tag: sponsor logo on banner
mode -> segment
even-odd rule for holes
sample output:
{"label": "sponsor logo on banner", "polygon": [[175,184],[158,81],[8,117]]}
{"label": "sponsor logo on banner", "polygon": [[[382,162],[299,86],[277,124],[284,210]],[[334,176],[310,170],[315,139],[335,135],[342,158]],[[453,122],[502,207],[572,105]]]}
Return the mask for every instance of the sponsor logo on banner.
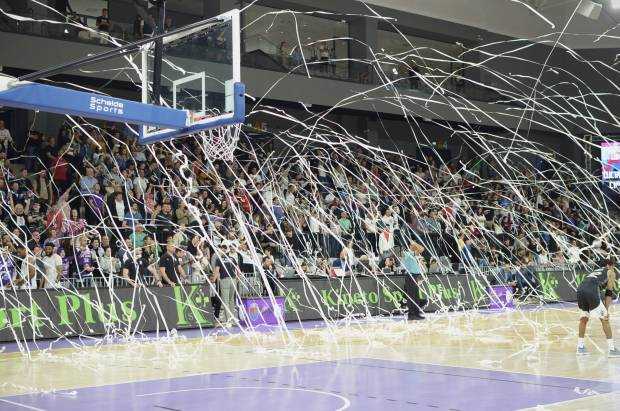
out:
{"label": "sponsor logo on banner", "polygon": [[301,296],[295,289],[289,288],[284,291],[285,305],[285,311],[290,312],[297,312],[300,308],[300,304]]}
{"label": "sponsor logo on banner", "polygon": [[174,298],[176,306],[177,316],[176,326],[180,327],[187,326],[194,324],[201,326],[206,326],[213,325],[206,313],[210,310],[210,298],[208,292],[205,288],[198,285],[192,285],[186,288],[180,287],[174,287]]}
{"label": "sponsor logo on banner", "polygon": [[92,290],[74,293],[68,293],[61,291],[42,291],[24,292],[6,291],[0,297],[0,327],[0,341],[12,341],[17,335],[19,339],[52,338],[62,335],[91,335],[102,334],[111,328],[117,328],[141,331],[163,329],[203,327],[213,326],[213,317],[208,288],[202,285],[192,285],[159,289],[155,287],[147,290],[136,291],[132,288],[118,288],[112,299],[109,293],[97,293]]}
{"label": "sponsor logo on banner", "polygon": [[[445,303],[449,304],[452,302],[457,302],[461,300],[461,290],[449,285],[445,285],[441,283],[434,283],[430,282],[425,285],[428,290],[428,297],[431,301],[438,300],[444,301]],[[420,288],[420,298],[425,298],[422,288]]]}
{"label": "sponsor logo on banner", "polygon": [[89,103],[89,110],[99,113],[107,113],[117,115],[123,115],[125,110],[124,103],[108,97],[102,96],[91,96]]}
{"label": "sponsor logo on banner", "polygon": [[390,308],[397,309],[401,308],[406,298],[403,290],[399,289],[395,286],[386,285],[381,288],[381,295],[383,299],[388,305]]}
{"label": "sponsor logo on banner", "polygon": [[561,300],[556,290],[559,284],[557,274],[550,272],[539,272],[537,274],[541,289],[543,299],[556,301]]}

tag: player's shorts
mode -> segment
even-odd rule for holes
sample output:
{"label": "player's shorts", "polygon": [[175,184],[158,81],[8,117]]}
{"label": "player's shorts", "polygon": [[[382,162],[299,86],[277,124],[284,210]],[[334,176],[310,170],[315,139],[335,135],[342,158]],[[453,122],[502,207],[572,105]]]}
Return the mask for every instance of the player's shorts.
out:
{"label": "player's shorts", "polygon": [[580,318],[588,318],[592,317],[602,319],[607,317],[608,312],[600,298],[598,294],[587,292],[577,291],[577,300],[578,306],[580,310]]}
{"label": "player's shorts", "polygon": [[603,319],[607,318],[608,314],[608,311],[604,305],[601,301],[598,306],[597,305],[594,309],[584,310],[580,305],[580,318],[585,318],[583,317],[590,318],[596,318]]}

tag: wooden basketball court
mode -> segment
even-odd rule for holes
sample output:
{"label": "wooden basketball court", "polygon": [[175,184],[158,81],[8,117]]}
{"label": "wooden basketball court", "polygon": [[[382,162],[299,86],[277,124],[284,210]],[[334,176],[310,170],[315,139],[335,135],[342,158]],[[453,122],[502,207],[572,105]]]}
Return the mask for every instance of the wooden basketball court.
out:
{"label": "wooden basketball court", "polygon": [[[247,333],[219,330],[204,336],[194,335],[127,343],[73,342],[74,346],[46,349],[31,349],[28,356],[14,351],[16,346],[7,346],[0,358],[0,409],[65,409],[159,409],[186,410],[218,408],[227,409],[237,403],[245,409],[437,409],[456,410],[493,409],[573,410],[616,409],[620,395],[620,359],[607,359],[605,340],[599,323],[591,320],[586,344],[592,355],[581,357],[575,355],[577,312],[576,306],[556,304],[538,308],[501,312],[478,311],[428,315],[426,321],[408,322],[400,318],[380,318],[340,324],[326,328],[322,323],[304,323],[295,330]],[[618,336],[620,320],[612,314],[613,331]]]}

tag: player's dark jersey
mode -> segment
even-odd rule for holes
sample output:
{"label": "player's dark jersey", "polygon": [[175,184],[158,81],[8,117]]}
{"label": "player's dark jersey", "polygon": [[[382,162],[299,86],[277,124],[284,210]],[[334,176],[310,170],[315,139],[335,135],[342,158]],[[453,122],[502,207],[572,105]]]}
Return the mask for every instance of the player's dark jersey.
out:
{"label": "player's dark jersey", "polygon": [[578,287],[577,292],[577,301],[580,309],[587,312],[592,310],[598,306],[601,302],[601,289],[606,287],[607,281],[607,272],[602,270],[597,270],[587,276]]}
{"label": "player's dark jersey", "polygon": [[588,275],[582,282],[578,287],[578,291],[590,292],[594,292],[598,293],[601,289],[606,287],[607,283],[607,272],[602,270],[597,270]]}

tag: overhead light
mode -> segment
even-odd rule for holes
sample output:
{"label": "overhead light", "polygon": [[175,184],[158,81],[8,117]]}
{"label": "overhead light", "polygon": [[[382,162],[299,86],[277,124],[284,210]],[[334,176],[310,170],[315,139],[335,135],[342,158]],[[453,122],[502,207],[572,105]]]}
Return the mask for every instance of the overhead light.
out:
{"label": "overhead light", "polygon": [[610,0],[610,4],[611,8],[616,9],[620,8],[620,0]]}
{"label": "overhead light", "polygon": [[597,20],[599,19],[602,9],[602,4],[589,0],[581,0],[579,4],[577,9],[577,13],[582,15],[590,19]]}

